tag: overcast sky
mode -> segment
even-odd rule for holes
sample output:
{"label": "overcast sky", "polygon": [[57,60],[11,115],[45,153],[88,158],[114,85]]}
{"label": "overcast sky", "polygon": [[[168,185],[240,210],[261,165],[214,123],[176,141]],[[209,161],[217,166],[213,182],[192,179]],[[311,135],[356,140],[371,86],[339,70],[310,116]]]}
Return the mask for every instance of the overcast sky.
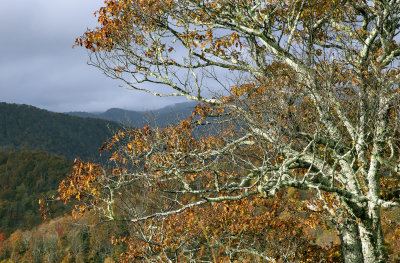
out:
{"label": "overcast sky", "polygon": [[103,0],[0,0],[1,4],[0,17],[0,102],[22,103],[57,112],[74,111],[103,111],[112,107],[117,107],[126,109],[143,110],[153,109],[184,100],[175,98],[161,99],[133,91],[129,91],[119,87],[119,81],[109,79],[96,69],[86,64],[88,56],[83,48],[72,49],[75,38],[83,34],[87,28],[93,28],[96,24],[96,19],[93,14],[103,4]]}

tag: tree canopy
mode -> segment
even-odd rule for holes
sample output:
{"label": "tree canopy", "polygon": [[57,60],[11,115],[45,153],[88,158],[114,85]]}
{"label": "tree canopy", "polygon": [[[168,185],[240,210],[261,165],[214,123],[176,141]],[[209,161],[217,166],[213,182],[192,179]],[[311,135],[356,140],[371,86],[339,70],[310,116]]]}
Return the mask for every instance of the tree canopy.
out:
{"label": "tree canopy", "polygon": [[[266,261],[284,260],[281,254],[271,254],[264,244],[244,238],[245,242],[239,242],[242,231],[266,232],[268,215],[258,220],[259,210],[248,211],[253,205],[257,207],[270,198],[278,198],[282,190],[295,188],[307,193],[305,202],[309,210],[326,218],[339,232],[344,262],[386,262],[387,256],[382,229],[381,209],[399,205],[399,68],[400,0],[371,1],[272,0],[106,0],[105,5],[96,13],[100,25],[77,39],[76,43],[90,50],[90,62],[109,76],[125,83],[125,87],[159,96],[182,96],[200,103],[190,118],[173,127],[121,130],[103,148],[113,152],[109,168],[77,161],[73,173],[60,184],[60,194],[63,200],[78,199],[81,203],[77,210],[94,209],[106,219],[125,221],[138,229],[145,246],[133,249],[130,255],[162,261],[177,259],[183,254],[191,259],[204,257],[202,246],[190,246],[188,231],[196,229],[196,218],[210,210],[220,220],[226,219],[233,228],[243,226],[243,230],[233,229],[205,228],[194,233],[213,231],[214,235],[205,236],[211,250],[207,255],[232,260],[244,260],[245,255]],[[193,136],[193,129],[200,124],[212,130],[204,136]],[[167,231],[170,225],[178,228],[173,235]],[[255,224],[243,225],[243,216]],[[193,220],[183,218],[191,213],[196,215]],[[179,236],[179,243],[167,243]],[[187,224],[180,233],[180,224]],[[170,221],[181,215],[181,220]]]}

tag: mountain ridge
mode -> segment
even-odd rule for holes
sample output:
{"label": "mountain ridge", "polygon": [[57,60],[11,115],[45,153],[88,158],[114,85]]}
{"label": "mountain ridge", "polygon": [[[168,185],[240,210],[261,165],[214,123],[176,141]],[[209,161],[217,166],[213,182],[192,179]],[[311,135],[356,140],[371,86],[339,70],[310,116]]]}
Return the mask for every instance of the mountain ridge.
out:
{"label": "mountain ridge", "polygon": [[194,108],[197,103],[195,102],[181,102],[183,103],[178,103],[154,110],[143,110],[145,111],[130,110],[119,108],[111,108],[103,112],[92,112],[78,111],[64,112],[69,115],[86,118],[90,118],[101,119],[111,121],[118,122],[124,125],[135,127],[142,127],[146,125],[159,126],[163,127],[168,125],[173,124],[180,120],[184,118],[189,117]]}
{"label": "mountain ridge", "polygon": [[115,131],[125,126],[138,127],[140,128],[146,125],[162,127],[176,123],[182,119],[190,116],[196,104],[191,102],[180,103],[161,108],[153,111],[131,111],[118,108],[112,108],[102,113],[76,112],[56,113],[30,105],[0,102],[0,151],[16,151],[20,150],[43,151],[53,154],[66,157],[71,160],[77,157],[86,160],[99,160],[99,149],[104,142],[113,135]]}
{"label": "mountain ridge", "polygon": [[96,119],[88,119],[67,115],[69,114],[51,112],[30,105],[22,104],[13,104],[0,102],[0,151],[16,151],[20,150],[43,151],[53,154],[66,157],[71,160],[77,157],[87,160],[94,160],[99,158],[99,149],[104,141],[106,141],[114,132],[123,126],[115,122]]}

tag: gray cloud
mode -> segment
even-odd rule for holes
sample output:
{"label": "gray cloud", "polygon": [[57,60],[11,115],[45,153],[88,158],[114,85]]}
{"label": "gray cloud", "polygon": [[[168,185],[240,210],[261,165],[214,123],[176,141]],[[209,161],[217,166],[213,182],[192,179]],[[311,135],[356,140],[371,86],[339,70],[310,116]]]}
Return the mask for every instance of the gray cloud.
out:
{"label": "gray cloud", "polygon": [[93,28],[97,22],[93,14],[102,4],[102,0],[14,0],[2,3],[0,14],[0,101],[29,104],[57,112],[82,110],[87,111],[102,111],[112,107],[119,107],[138,110],[158,108],[175,102],[184,101],[180,98],[170,98],[162,99],[118,87],[119,83],[106,77],[96,69],[87,65],[86,62],[88,57],[85,50],[81,48],[72,49],[75,38],[82,34],[88,27]]}

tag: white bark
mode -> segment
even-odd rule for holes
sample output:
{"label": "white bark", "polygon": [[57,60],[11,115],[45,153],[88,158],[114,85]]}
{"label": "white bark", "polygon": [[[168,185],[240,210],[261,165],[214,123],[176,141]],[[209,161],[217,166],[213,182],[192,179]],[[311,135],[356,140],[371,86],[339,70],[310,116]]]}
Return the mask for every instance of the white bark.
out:
{"label": "white bark", "polygon": [[342,246],[342,250],[344,262],[349,263],[351,262],[356,263],[364,263],[363,253],[359,237],[358,226],[353,220],[349,219],[345,221],[338,224],[339,230],[339,236],[341,240]]}
{"label": "white bark", "polygon": [[[396,122],[400,115],[400,111],[395,101],[399,77],[391,76],[397,73],[400,54],[400,45],[396,39],[400,33],[400,1],[374,1],[370,4],[362,2],[341,1],[348,10],[340,19],[336,16],[337,10],[329,12],[315,21],[304,21],[302,17],[307,1],[291,6],[290,12],[285,17],[279,13],[283,7],[279,4],[268,6],[267,1],[249,1],[249,6],[242,5],[225,7],[221,10],[208,6],[200,1],[178,1],[177,10],[163,10],[173,18],[158,21],[162,33],[156,38],[144,37],[151,43],[161,47],[164,32],[170,33],[166,41],[173,37],[175,45],[186,50],[189,57],[181,63],[169,64],[164,62],[172,59],[169,55],[158,50],[156,58],[148,59],[143,55],[145,47],[122,43],[111,59],[100,52],[95,54],[95,64],[110,76],[122,80],[132,89],[144,91],[157,96],[182,96],[192,100],[215,104],[224,109],[228,120],[241,124],[245,134],[225,138],[225,145],[203,152],[193,148],[190,152],[174,152],[180,159],[171,161],[171,167],[157,167],[170,180],[176,180],[182,187],[175,192],[200,194],[202,200],[148,216],[129,219],[134,222],[154,217],[166,216],[203,203],[242,199],[252,195],[272,196],[278,189],[290,186],[319,192],[323,191],[336,195],[351,218],[345,223],[338,223],[345,262],[384,262],[383,238],[380,214],[382,205],[398,205],[398,200],[383,200],[380,193],[380,179],[383,166],[397,167],[391,163],[399,149],[394,149],[398,123],[390,123],[390,118]],[[226,79],[216,73],[224,68],[242,74],[262,88],[266,84],[272,91],[257,101],[246,98],[240,98],[232,104],[218,98],[209,99],[205,94],[210,87],[203,85],[201,80],[205,75],[215,77],[214,82],[225,88]],[[232,48],[219,53],[208,48],[200,48],[189,45],[182,35],[192,32],[204,34],[203,28],[222,28],[227,35],[234,32],[240,35],[243,42],[252,43],[242,48]],[[195,172],[211,171],[217,175],[226,163],[245,174],[238,181],[231,176],[223,182],[216,178],[209,188],[195,189],[182,175]],[[176,11],[187,12],[204,8],[204,15],[215,12],[210,21],[192,20]],[[175,92],[163,94],[141,87],[142,83],[169,85]],[[309,99],[310,116],[291,110]],[[116,61],[127,67],[128,78],[117,74],[112,69]],[[188,156],[200,163],[202,167],[181,167],[181,161]],[[293,78],[281,87],[268,86],[266,82],[283,83],[274,80],[289,76]],[[256,149],[259,159],[257,163],[242,153]],[[173,23],[180,19],[194,27],[179,27]],[[317,30],[331,32],[323,39],[318,39]],[[140,160],[151,164],[151,153]],[[253,112],[250,107],[253,102],[255,106],[266,105]],[[299,169],[308,171],[302,176],[296,175]],[[271,60],[284,69],[270,66]],[[391,151],[391,157],[385,151],[388,147]],[[160,145],[155,142],[154,153]],[[316,49],[322,50],[321,55],[317,55]],[[140,158],[131,154],[130,159]],[[245,78],[237,80],[240,85]],[[313,120],[307,123],[307,116]],[[247,181],[253,182],[249,188]],[[270,19],[277,16],[281,19]]]}

